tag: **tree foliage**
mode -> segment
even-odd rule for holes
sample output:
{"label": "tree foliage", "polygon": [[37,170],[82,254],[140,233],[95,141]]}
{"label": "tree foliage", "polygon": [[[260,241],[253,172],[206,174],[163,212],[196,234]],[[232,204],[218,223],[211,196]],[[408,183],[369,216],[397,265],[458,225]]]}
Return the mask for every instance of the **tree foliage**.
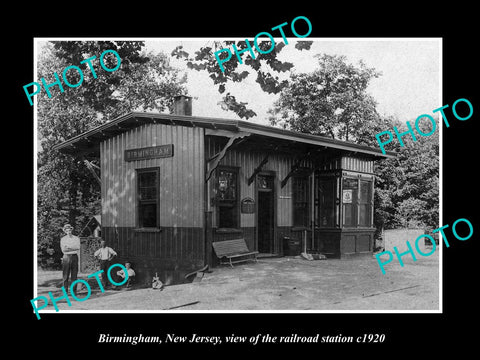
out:
{"label": "tree foliage", "polygon": [[368,68],[362,61],[357,66],[347,63],[345,56],[329,55],[317,55],[318,61],[318,68],[311,73],[292,74],[290,81],[282,90],[279,98],[269,112],[271,124],[296,131],[326,136],[337,139],[367,144],[372,144],[371,132],[382,131],[389,121],[380,116],[376,109],[377,102],[366,91],[371,80],[381,75],[372,68]]}
{"label": "tree foliage", "polygon": [[[367,92],[368,82],[381,75],[361,62],[356,66],[348,64],[344,56],[320,55],[318,59],[318,68],[311,73],[292,74],[287,86],[282,89],[280,96],[270,111],[270,122],[274,125],[297,131],[378,147],[375,134],[393,128],[406,130],[406,125],[390,117],[381,116],[376,109],[376,101]],[[387,149],[398,153],[394,159],[376,161],[375,170],[376,176],[374,205],[375,211],[374,221],[377,229],[413,226],[437,227],[439,207],[439,163],[438,134],[434,134],[429,137],[418,136],[417,142],[405,140],[406,144],[403,148],[394,140]],[[426,134],[430,130],[422,129]]]}
{"label": "tree foliage", "polygon": [[[438,227],[439,221],[439,137],[437,132],[427,137],[418,136],[415,142],[410,138],[403,138],[405,146],[401,148],[397,141],[393,144],[397,154],[395,158],[376,162],[375,171],[377,176],[375,197],[376,221],[378,225],[382,225],[386,228],[407,227],[424,227],[429,229]],[[397,128],[401,131],[407,131],[406,124],[396,123]]]}
{"label": "tree foliage", "polygon": [[[255,111],[249,108],[247,103],[237,100],[235,96],[228,92],[225,93],[227,83],[232,82],[240,82],[247,78],[252,73],[256,73],[256,81],[264,92],[271,94],[277,94],[288,84],[288,80],[281,80],[278,75],[292,69],[293,63],[278,60],[278,56],[286,44],[282,42],[272,45],[271,41],[261,41],[258,45],[260,50],[265,53],[256,52],[254,59],[248,51],[242,56],[243,66],[238,60],[236,56],[232,55],[230,59],[222,64],[224,68],[224,73],[220,68],[215,56],[216,51],[236,45],[239,52],[247,48],[247,43],[244,41],[214,41],[210,46],[203,46],[192,55],[185,51],[181,45],[176,47],[172,52],[172,56],[186,61],[187,67],[199,71],[206,71],[213,82],[217,87],[219,93],[224,94],[222,99],[219,103],[222,109],[231,111],[235,113],[241,118],[248,119],[256,115]],[[313,41],[297,41],[295,47],[298,50],[309,50]],[[228,56],[226,51],[219,54],[222,60]]]}
{"label": "tree foliage", "polygon": [[[39,260],[41,266],[54,266],[59,264],[60,250],[58,244],[63,223],[70,222],[78,234],[91,216],[100,213],[100,186],[84,164],[84,159],[62,154],[52,150],[52,146],[88,130],[129,111],[164,111],[173,107],[173,96],[186,92],[182,84],[186,81],[179,77],[178,72],[169,65],[168,57],[163,54],[154,55],[145,53],[142,49],[143,43],[137,42],[60,41],[48,43],[42,50],[38,59],[38,78],[44,77],[47,83],[54,82],[53,73],[56,72],[60,75],[64,68],[71,65],[80,66],[84,75],[83,83],[75,88],[64,87],[63,94],[57,86],[50,88],[53,97],[49,99],[44,91],[39,95],[37,113],[39,150],[37,156],[38,170],[37,175],[37,212]],[[121,58],[121,67],[113,72],[106,72],[101,67],[98,59],[103,50],[116,50]],[[87,64],[80,65],[81,61],[94,55],[98,58],[92,61],[98,78],[94,78]],[[75,84],[79,81],[78,72],[70,71],[67,75],[68,82]],[[104,57],[107,68],[114,68],[116,59],[109,54]],[[97,164],[99,159],[88,159]]]}

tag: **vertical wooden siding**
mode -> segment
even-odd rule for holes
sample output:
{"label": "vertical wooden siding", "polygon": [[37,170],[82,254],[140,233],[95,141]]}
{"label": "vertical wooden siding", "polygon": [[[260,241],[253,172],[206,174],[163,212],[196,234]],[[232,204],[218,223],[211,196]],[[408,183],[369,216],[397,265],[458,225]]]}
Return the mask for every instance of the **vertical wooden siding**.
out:
{"label": "vertical wooden siding", "polygon": [[353,157],[344,156],[339,158],[333,159],[324,163],[320,165],[319,169],[324,171],[341,169],[359,172],[370,173],[374,172],[374,160],[369,160]]}
{"label": "vertical wooden siding", "polygon": [[[133,260],[138,274],[144,279],[151,281],[151,276],[157,272],[162,275],[166,271],[175,271],[179,268],[193,269],[203,265],[205,257],[204,227],[204,140],[203,129],[160,124],[149,124],[138,127],[102,142],[100,147],[102,190],[102,229],[105,239],[119,252],[119,258]],[[137,212],[136,169],[147,168],[158,167],[160,172],[160,194],[159,214],[161,231],[136,231]],[[174,157],[142,160],[128,162],[124,161],[124,150],[161,145],[174,144]]]}
{"label": "vertical wooden siding", "polygon": [[[203,129],[159,124],[147,124],[131,130],[109,139],[101,143],[102,214],[102,227],[136,227],[136,174],[135,169],[155,167],[160,167],[160,227],[203,227],[204,210],[203,206],[204,188],[204,158]],[[124,150],[138,148],[161,145],[174,144],[174,157],[142,160],[128,162],[124,161]]]}
{"label": "vertical wooden siding", "polygon": [[342,157],[342,169],[361,172],[368,173],[373,173],[374,169],[373,166],[374,162],[371,160],[367,160],[358,158],[350,157]]}
{"label": "vertical wooden siding", "polygon": [[[293,226],[292,178],[287,183],[282,189],[280,183],[287,175],[296,161],[295,157],[284,154],[272,154],[262,169],[264,171],[275,171],[275,192],[277,207],[275,210],[276,214],[277,226]],[[260,149],[254,149],[242,146],[229,150],[219,165],[238,167],[239,171],[240,200],[246,197],[250,197],[257,201],[255,191],[255,183],[248,185],[248,179],[253,173],[255,168],[259,165],[267,154]],[[207,159],[218,153],[222,148],[225,142],[220,142],[213,137],[206,137],[205,142]],[[242,228],[249,227],[255,227],[255,214],[241,214],[240,225]],[[212,222],[214,227],[216,227],[216,208],[212,206],[213,215]],[[313,165],[309,162],[305,160],[300,166],[310,167]],[[210,181],[211,194],[213,194],[214,181]]]}

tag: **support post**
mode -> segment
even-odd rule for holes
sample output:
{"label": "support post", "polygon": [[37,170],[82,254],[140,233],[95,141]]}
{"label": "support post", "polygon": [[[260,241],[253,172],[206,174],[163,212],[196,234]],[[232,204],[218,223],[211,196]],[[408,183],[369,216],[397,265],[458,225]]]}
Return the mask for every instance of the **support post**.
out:
{"label": "support post", "polygon": [[261,172],[263,167],[268,161],[268,159],[269,155],[266,155],[264,159],[261,162],[254,170],[253,174],[249,177],[248,182],[248,186],[250,186],[253,181],[254,181],[257,174]]}
{"label": "support post", "polygon": [[310,194],[311,212],[311,216],[310,220],[311,226],[311,247],[312,251],[315,247],[315,243],[314,241],[315,235],[315,218],[314,220],[315,211],[315,170],[310,174],[311,180]]}
{"label": "support post", "polygon": [[310,154],[310,151],[308,151],[303,157],[297,160],[297,161],[292,167],[290,171],[286,176],[281,182],[281,188],[283,188],[286,184],[291,176],[297,171],[300,166],[301,162],[307,158]]}
{"label": "support post", "polygon": [[241,132],[230,137],[227,143],[223,148],[216,156],[211,159],[213,162],[211,166],[209,171],[207,173],[205,182],[206,181],[207,182],[225,155],[227,151],[233,144],[236,139],[242,138],[246,136],[249,136],[249,134]]}
{"label": "support post", "polygon": [[95,171],[93,167],[94,165],[87,160],[85,159],[83,159],[84,162],[86,166],[89,170],[100,185],[101,185],[101,180],[100,178]]}

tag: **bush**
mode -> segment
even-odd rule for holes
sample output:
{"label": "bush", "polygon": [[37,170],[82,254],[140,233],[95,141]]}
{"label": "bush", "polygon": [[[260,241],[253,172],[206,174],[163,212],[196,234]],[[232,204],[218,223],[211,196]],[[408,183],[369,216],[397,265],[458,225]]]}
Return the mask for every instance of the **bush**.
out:
{"label": "bush", "polygon": [[100,242],[101,238],[97,237],[89,237],[85,238],[81,238],[81,255],[80,272],[95,272],[98,268],[98,262],[94,256],[94,252],[100,248]]}

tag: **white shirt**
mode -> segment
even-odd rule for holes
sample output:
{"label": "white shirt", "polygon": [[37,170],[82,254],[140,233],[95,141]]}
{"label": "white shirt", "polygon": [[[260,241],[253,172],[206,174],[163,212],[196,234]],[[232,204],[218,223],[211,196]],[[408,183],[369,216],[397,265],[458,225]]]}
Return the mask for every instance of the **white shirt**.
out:
{"label": "white shirt", "polygon": [[77,253],[80,249],[80,241],[79,237],[72,235],[67,235],[63,237],[62,237],[60,241],[60,246],[63,253],[64,254],[77,254]]}
{"label": "white shirt", "polygon": [[99,258],[101,260],[110,260],[111,258],[112,257],[117,255],[117,253],[111,248],[106,246],[106,247],[98,249],[94,254],[94,256]]}
{"label": "white shirt", "polygon": [[[135,273],[133,269],[131,268],[127,270],[127,272],[129,277],[134,276],[135,276]],[[123,278],[125,278],[125,274],[123,269],[117,272],[118,277],[119,276]]]}

